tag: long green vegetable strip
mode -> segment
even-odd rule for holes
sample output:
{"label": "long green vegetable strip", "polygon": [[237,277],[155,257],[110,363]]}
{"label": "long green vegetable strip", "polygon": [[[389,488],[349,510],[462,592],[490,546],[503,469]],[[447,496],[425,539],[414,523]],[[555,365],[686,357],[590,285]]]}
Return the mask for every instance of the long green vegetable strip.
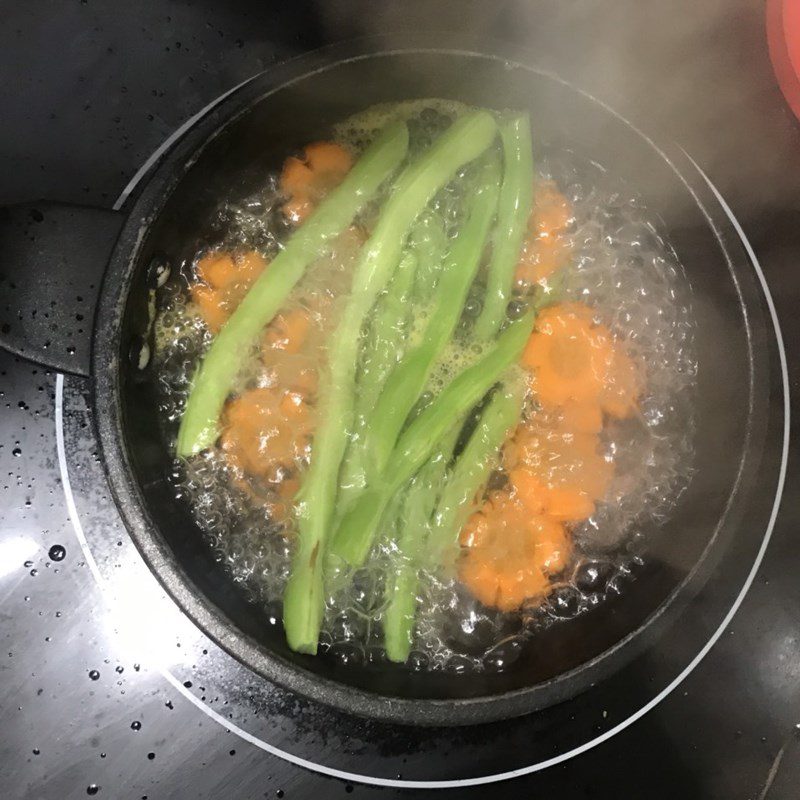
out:
{"label": "long green vegetable strip", "polygon": [[506,368],[517,361],[531,332],[534,315],[529,314],[507,326],[488,351],[471,366],[464,370],[412,421],[401,435],[392,454],[387,468],[369,484],[354,506],[343,518],[330,545],[331,554],[355,566],[361,566],[367,557],[383,514],[389,501],[402,485],[407,482],[432,454],[452,424],[476,404],[499,378]]}
{"label": "long green vegetable strip", "polygon": [[396,545],[397,549],[394,570],[386,577],[385,592],[388,601],[383,620],[384,639],[387,656],[391,661],[406,662],[412,645],[417,602],[418,571],[424,549],[430,533],[431,518],[437,502],[443,478],[461,428],[460,422],[453,426],[440,447],[430,460],[421,468],[410,484],[403,498],[400,515],[396,527]]}
{"label": "long green vegetable strip", "polygon": [[439,215],[431,212],[426,212],[418,219],[410,238],[410,244],[418,259],[419,265],[414,289],[415,301],[422,304],[430,303],[439,276],[443,257],[447,250],[448,242],[443,222]]}
{"label": "long green vegetable strip", "polygon": [[453,176],[460,167],[478,157],[491,145],[497,130],[494,118],[486,111],[477,110],[463,115],[421,156],[404,170],[393,187],[369,239],[364,246],[355,268],[351,292],[340,323],[330,342],[328,368],[318,414],[318,426],[312,445],[311,460],[299,496],[297,545],[284,597],[284,626],[289,647],[297,651],[315,654],[324,607],[322,571],[327,533],[333,518],[341,462],[347,442],[347,433],[353,419],[353,389],[362,327],[378,296],[390,279],[398,264],[409,228],[433,197]]}
{"label": "long green vegetable strip", "polygon": [[497,159],[491,158],[482,166],[474,193],[468,198],[466,220],[446,259],[434,294],[437,300],[420,344],[405,355],[389,376],[367,424],[363,444],[369,474],[379,474],[384,469],[406,419],[426,386],[432,368],[451,339],[460,318],[471,285],[477,271],[496,209],[500,176],[500,165]]}
{"label": "long green vegetable strip", "polygon": [[[448,243],[443,223],[439,215],[426,211],[416,219],[409,236],[409,247],[385,296],[379,300],[374,311],[362,357],[362,368],[356,379],[356,402],[353,428],[340,472],[340,490],[337,499],[337,514],[339,518],[350,508],[365,484],[368,465],[366,438],[367,427],[386,380],[403,354],[403,347],[407,342],[400,342],[396,332],[406,324],[411,324],[417,308],[430,306]],[[412,258],[416,271],[404,275],[403,266]]]}
{"label": "long green vegetable strip", "polygon": [[471,511],[473,500],[484,487],[491,472],[497,465],[499,451],[511,431],[517,427],[522,411],[525,394],[525,383],[519,375],[509,374],[484,408],[477,425],[446,477],[431,525],[431,533],[427,556],[433,564],[440,564],[442,554],[451,548]]}
{"label": "long green vegetable strip", "polygon": [[514,270],[518,261],[531,210],[533,191],[533,163],[531,133],[529,118],[525,113],[500,125],[504,159],[504,173],[498,206],[497,222],[493,236],[493,251],[488,271],[486,292],[483,308],[475,324],[474,333],[478,340],[489,339],[495,335],[504,321],[513,283]]}
{"label": "long green vegetable strip", "polygon": [[352,435],[341,469],[337,512],[341,514],[347,509],[364,485],[365,471],[363,439],[367,420],[380,394],[386,378],[396,362],[397,353],[401,350],[401,342],[409,316],[409,303],[414,285],[418,262],[416,252],[408,251],[404,255],[386,292],[377,302],[368,328],[362,356],[362,366],[358,376]]}
{"label": "long green vegetable strip", "polygon": [[352,221],[355,216],[373,197],[380,186],[399,166],[408,150],[408,132],[404,123],[395,123],[386,127],[356,163],[339,186],[332,190],[304,224],[294,233],[285,246],[251,288],[211,345],[193,379],[192,387],[181,422],[177,440],[177,452],[181,457],[194,454],[212,445],[218,436],[218,420],[223,406],[244,360],[249,356],[252,345],[263,328],[271,321],[311,262],[323,255],[337,237]]}

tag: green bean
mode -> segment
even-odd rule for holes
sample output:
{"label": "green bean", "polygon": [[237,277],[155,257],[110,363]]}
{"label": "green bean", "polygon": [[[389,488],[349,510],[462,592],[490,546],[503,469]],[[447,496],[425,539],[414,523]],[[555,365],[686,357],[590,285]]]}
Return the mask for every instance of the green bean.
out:
{"label": "green bean", "polygon": [[403,662],[407,659],[412,645],[416,612],[419,566],[422,559],[422,553],[430,533],[431,517],[436,505],[443,477],[454,448],[461,426],[460,422],[453,426],[440,447],[430,460],[421,468],[411,482],[402,501],[400,518],[397,523],[396,536],[396,550],[393,554],[393,567],[386,578],[385,593],[388,600],[383,620],[384,639],[387,656],[392,661]]}
{"label": "green bean", "polygon": [[477,110],[463,115],[419,158],[405,169],[398,179],[356,264],[350,296],[329,348],[329,360],[318,413],[318,427],[312,445],[310,465],[298,496],[298,538],[290,576],[284,597],[284,626],[289,647],[297,651],[315,654],[324,607],[322,567],[328,529],[333,517],[340,467],[353,417],[353,389],[362,327],[379,294],[388,282],[398,263],[410,226],[436,193],[449,181],[460,167],[477,157],[491,145],[496,133],[496,124],[489,112]]}
{"label": "green bean", "polygon": [[392,281],[384,295],[378,299],[367,331],[358,378],[352,434],[341,469],[339,495],[337,499],[337,512],[341,515],[351,504],[353,499],[364,486],[366,469],[363,441],[367,419],[374,407],[387,376],[392,369],[401,346],[401,341],[409,316],[409,301],[414,283],[418,260],[415,252],[409,250],[402,258]]}
{"label": "green bean", "polygon": [[405,157],[408,147],[408,132],[404,122],[388,125],[356,163],[342,182],[319,205],[306,222],[295,231],[284,248],[256,281],[213,342],[193,378],[191,390],[181,422],[176,447],[179,457],[194,454],[212,445],[218,436],[218,419],[225,401],[242,366],[260,332],[273,318],[310,263],[324,254],[361,209],[369,202],[383,183],[397,168]]}
{"label": "green bean", "polygon": [[514,272],[519,256],[532,206],[533,184],[533,160],[529,116],[525,114],[513,118],[500,126],[504,158],[504,173],[498,206],[497,222],[493,236],[493,251],[488,271],[486,291],[483,308],[475,324],[474,333],[479,340],[493,338],[503,323],[512,288]]}
{"label": "green bean", "polygon": [[443,258],[447,250],[448,242],[443,222],[440,216],[433,212],[426,212],[418,219],[410,238],[410,245],[417,257],[419,265],[414,288],[415,302],[422,304],[428,304],[432,297],[441,270]]}
{"label": "green bean", "polygon": [[436,448],[454,420],[460,418],[480,400],[508,367],[518,359],[531,332],[534,316],[530,314],[509,324],[488,351],[471,366],[460,373],[408,426],[401,435],[385,469],[363,492],[353,507],[343,518],[330,545],[331,555],[355,566],[361,566],[366,559],[387,504],[398,489],[413,476]]}
{"label": "green bean", "polygon": [[465,224],[446,258],[435,294],[437,301],[420,344],[405,355],[389,376],[366,426],[363,447],[369,472],[380,473],[385,466],[407,417],[423,392],[433,366],[451,339],[459,320],[471,285],[478,268],[497,204],[500,169],[498,160],[490,157],[482,167],[476,188],[468,200]]}
{"label": "green bean", "polygon": [[[369,420],[388,376],[392,372],[403,353],[402,343],[396,333],[407,325],[411,325],[418,308],[430,305],[442,260],[447,248],[447,238],[441,218],[433,212],[425,211],[416,219],[409,236],[409,248],[400,263],[398,273],[383,298],[378,299],[363,351],[361,371],[357,378],[356,404],[353,427],[341,470],[340,487],[336,511],[339,518],[348,510],[365,485],[368,462],[365,438]],[[404,273],[403,265],[413,263],[415,270]]]}
{"label": "green bean", "polygon": [[520,375],[510,375],[496,391],[482,412],[476,427],[445,479],[437,507],[432,519],[429,552],[432,564],[439,563],[442,553],[451,548],[472,509],[473,500],[484,486],[491,472],[496,467],[500,449],[519,421],[525,396],[525,382]]}

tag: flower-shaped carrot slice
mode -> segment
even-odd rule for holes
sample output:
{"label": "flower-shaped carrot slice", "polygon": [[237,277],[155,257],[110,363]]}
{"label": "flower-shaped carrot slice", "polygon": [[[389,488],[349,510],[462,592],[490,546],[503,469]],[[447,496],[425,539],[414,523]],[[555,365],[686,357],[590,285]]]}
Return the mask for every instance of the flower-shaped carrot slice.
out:
{"label": "flower-shaped carrot slice", "polygon": [[208,328],[215,334],[220,330],[267,264],[266,260],[256,251],[233,253],[214,251],[203,256],[196,263],[195,270],[198,280],[190,288],[191,296]]}
{"label": "flower-shaped carrot slice", "polygon": [[613,464],[600,454],[597,434],[581,432],[567,426],[571,421],[561,415],[543,416],[520,427],[504,450],[504,463],[517,496],[534,514],[545,514],[564,522],[577,522],[590,516],[594,512],[596,502],[604,498],[613,475]]}
{"label": "flower-shaped carrot slice", "polygon": [[256,388],[245,392],[229,402],[226,408],[223,421],[224,425],[221,442],[222,449],[232,466],[271,483],[279,483],[283,471],[294,466],[301,460],[307,457],[312,429],[310,412],[301,398],[277,388]]}
{"label": "flower-shaped carrot slice", "polygon": [[284,313],[278,314],[266,331],[264,342],[265,348],[282,351],[288,354],[295,354],[300,351],[308,336],[311,322],[309,312],[303,308],[297,308]]}
{"label": "flower-shaped carrot slice", "polygon": [[535,283],[545,280],[568,262],[570,245],[564,234],[573,220],[573,211],[568,201],[552,181],[541,181],[535,188],[534,199],[528,226],[528,235],[525,242],[515,276],[517,281],[523,283]]}
{"label": "flower-shaped carrot slice", "polygon": [[535,330],[526,347],[522,360],[525,365],[533,370],[535,378],[533,387],[542,406],[548,409],[574,404],[585,406],[598,405],[603,411],[617,417],[628,416],[635,407],[639,389],[638,375],[634,364],[614,341],[610,332],[605,326],[594,324],[591,309],[579,303],[566,303],[547,308],[540,313]]}
{"label": "flower-shaped carrot slice", "polygon": [[541,239],[554,237],[566,230],[572,221],[574,215],[568,200],[558,189],[554,181],[544,180],[537,185],[530,217],[529,228],[536,237]]}
{"label": "flower-shaped carrot slice", "polygon": [[549,577],[563,570],[570,556],[571,548],[563,526],[550,518],[534,515],[517,499],[503,492],[495,492],[479,511],[473,515],[461,533],[462,555],[459,564],[459,578],[475,597],[486,605],[505,611],[512,611],[520,607],[526,600],[545,595],[549,589]]}
{"label": "flower-shaped carrot slice", "polygon": [[305,149],[302,158],[290,157],[286,159],[280,178],[280,187],[287,200],[283,207],[284,215],[294,223],[302,222],[326,193],[340,183],[352,166],[353,160],[349,152],[339,145],[331,142],[319,142],[308,145]]}

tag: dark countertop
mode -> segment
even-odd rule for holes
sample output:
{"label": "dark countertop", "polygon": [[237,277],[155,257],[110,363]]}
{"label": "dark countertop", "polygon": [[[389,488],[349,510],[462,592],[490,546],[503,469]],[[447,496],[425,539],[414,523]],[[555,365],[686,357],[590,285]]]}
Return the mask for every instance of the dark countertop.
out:
{"label": "dark countertop", "polygon": [[[353,35],[426,26],[462,30],[525,44],[540,65],[561,73],[685,147],[719,186],[741,220],[770,284],[787,346],[792,390],[797,394],[800,284],[800,133],[773,82],[765,46],[762,3],[743,0],[649,4],[631,1],[406,3],[339,2],[335,4],[145,0],[128,6],[106,0],[20,4],[5,0],[0,33],[0,108],[0,204],[45,198],[110,207],[139,167],[173,130],[221,93],[282,58]],[[309,730],[324,717],[274,691],[263,707],[255,704],[257,689],[236,684],[226,663],[184,620],[165,626],[135,570],[130,542],[98,484],[84,381],[56,375],[0,350],[0,610],[4,645],[0,653],[0,796],[11,798],[79,798],[96,784],[100,798],[291,798],[408,796],[409,790],[377,789],[321,776],[276,757],[222,728],[160,671],[151,653],[171,648],[167,662],[175,676],[209,675],[209,686],[191,686],[192,695],[244,730],[258,723],[268,735],[311,758],[316,746],[335,764],[337,747],[352,747],[369,736],[368,726],[315,740]],[[796,797],[800,783],[800,567],[797,445],[793,443],[782,510],[758,576],[726,632],[695,671],[649,713],[613,738],[570,760],[496,789],[527,797],[783,799]],[[128,620],[101,589],[79,540],[84,534],[102,580],[133,575]],[[458,774],[459,760],[476,742],[454,732],[451,745],[437,752],[443,777]],[[575,708],[580,722],[600,734],[620,721],[614,706],[591,708]],[[56,438],[57,399],[69,476],[82,531],[70,520]],[[382,759],[404,763],[400,731],[396,740],[363,752],[363,772]],[[494,762],[500,735],[485,740],[487,768]],[[484,796],[487,787],[453,792],[458,797]],[[305,718],[302,724],[286,727],[292,714]]]}

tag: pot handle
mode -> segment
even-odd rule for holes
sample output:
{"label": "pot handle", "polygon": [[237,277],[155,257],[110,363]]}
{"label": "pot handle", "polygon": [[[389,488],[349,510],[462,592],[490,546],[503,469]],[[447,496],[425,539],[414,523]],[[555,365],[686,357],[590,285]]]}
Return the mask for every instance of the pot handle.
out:
{"label": "pot handle", "polygon": [[0,347],[56,370],[87,376],[90,371],[91,336],[102,278],[125,216],[110,210],[41,201],[0,208]]}

